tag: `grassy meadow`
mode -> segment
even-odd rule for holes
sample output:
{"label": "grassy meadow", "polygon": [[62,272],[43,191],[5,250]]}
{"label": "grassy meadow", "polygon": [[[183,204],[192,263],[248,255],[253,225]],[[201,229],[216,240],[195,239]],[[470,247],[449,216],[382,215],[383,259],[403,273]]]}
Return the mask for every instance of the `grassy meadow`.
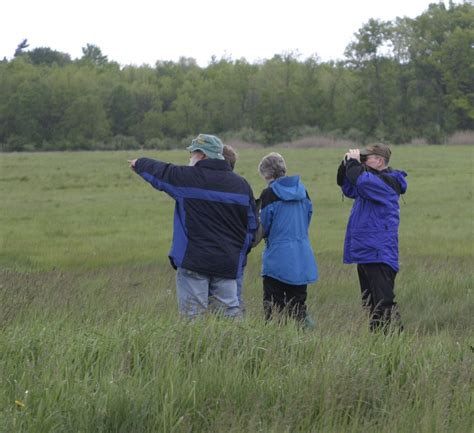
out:
{"label": "grassy meadow", "polygon": [[[320,272],[320,281],[309,287],[308,305],[318,327],[312,331],[303,332],[294,325],[264,324],[262,320],[260,266],[262,244],[250,254],[245,279],[246,318],[236,323],[211,315],[191,324],[177,318],[174,274],[167,257],[172,235],[173,200],[157,191],[128,169],[127,159],[143,156],[187,164],[188,152],[104,152],[0,154],[0,433],[95,432],[242,432],[403,433],[472,432],[474,424],[474,393],[473,192],[474,146],[395,146],[391,166],[408,171],[408,190],[401,204],[400,248],[401,270],[396,282],[396,293],[406,331],[401,335],[371,335],[360,307],[360,294],[355,266],[342,265],[342,246],[351,200],[343,199],[335,182],[336,170],[345,149],[280,149],[292,174],[301,174],[314,204],[314,215],[310,233]],[[265,185],[255,172],[259,161],[270,149],[240,150],[236,171],[247,178],[257,197]]]}

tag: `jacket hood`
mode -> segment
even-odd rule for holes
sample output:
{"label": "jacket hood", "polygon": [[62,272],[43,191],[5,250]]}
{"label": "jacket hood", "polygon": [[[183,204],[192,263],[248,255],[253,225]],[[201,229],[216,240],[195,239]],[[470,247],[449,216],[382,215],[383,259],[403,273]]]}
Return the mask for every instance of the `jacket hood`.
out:
{"label": "jacket hood", "polygon": [[400,185],[401,190],[401,194],[405,193],[407,189],[407,183],[405,178],[407,177],[407,173],[405,171],[393,170],[393,169],[387,173],[389,175],[395,179]]}
{"label": "jacket hood", "polygon": [[285,201],[302,200],[306,198],[307,194],[304,186],[300,179],[300,176],[286,176],[277,179],[270,184],[270,186],[275,194],[282,200]]}

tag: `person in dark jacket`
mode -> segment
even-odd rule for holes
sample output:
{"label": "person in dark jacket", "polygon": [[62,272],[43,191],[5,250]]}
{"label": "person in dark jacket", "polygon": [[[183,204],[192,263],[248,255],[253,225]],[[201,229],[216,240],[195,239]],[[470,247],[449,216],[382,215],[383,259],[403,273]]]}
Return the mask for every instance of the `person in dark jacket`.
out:
{"label": "person in dark jacket", "polygon": [[[222,153],[225,160],[229,165],[233,171],[234,171],[238,156],[233,147],[229,145],[225,144],[223,148],[223,152]],[[245,305],[243,299],[242,293],[243,289],[244,275],[242,271],[242,274],[238,277],[236,282],[237,286],[237,295],[239,302],[239,306],[243,314],[245,311]],[[248,260],[244,259],[243,268],[245,268],[246,262]]]}
{"label": "person in dark jacket", "polygon": [[338,169],[337,182],[345,196],[354,200],[347,227],[344,248],[344,264],[356,263],[358,272],[363,304],[370,314],[370,329],[374,331],[379,329],[388,330],[391,323],[395,327],[402,329],[399,311],[395,301],[394,284],[396,275],[399,270],[398,243],[399,215],[399,197],[407,191],[406,172],[391,169],[388,165],[391,154],[390,148],[383,144],[375,144],[362,150],[350,149],[346,154]]}
{"label": "person in dark jacket", "polygon": [[176,201],[173,240],[169,257],[172,265],[177,271],[176,281],[179,310],[181,314],[192,317],[206,312],[209,305],[209,296],[213,297],[213,305],[218,304],[224,315],[233,317],[241,315],[237,293],[236,279],[241,276],[245,257],[252,243],[257,226],[256,208],[252,190],[246,180],[234,173],[223,158],[223,144],[218,137],[206,134],[199,134],[187,149],[190,153],[190,166],[181,166],[145,158],[130,161],[131,168],[155,188],[168,194]]}
{"label": "person in dark jacket", "polygon": [[312,214],[312,203],[305,188],[299,176],[286,176],[286,165],[282,155],[273,152],[263,158],[260,163],[258,168],[260,175],[268,182],[268,186],[260,195],[261,205],[260,220],[265,241],[262,267],[264,312],[267,320],[271,318],[274,310],[279,312],[283,311],[312,328],[314,324],[308,314],[306,305],[307,291],[307,284],[315,282],[318,278],[318,271],[316,262],[310,242],[308,232]]}

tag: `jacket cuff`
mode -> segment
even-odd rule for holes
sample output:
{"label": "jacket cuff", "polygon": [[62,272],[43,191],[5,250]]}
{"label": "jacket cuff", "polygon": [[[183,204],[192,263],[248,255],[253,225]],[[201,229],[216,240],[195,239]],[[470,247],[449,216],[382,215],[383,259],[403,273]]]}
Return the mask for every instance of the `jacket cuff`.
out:
{"label": "jacket cuff", "polygon": [[354,185],[357,183],[357,180],[360,175],[364,172],[364,166],[358,161],[354,159],[349,159],[346,163],[346,169],[345,174],[350,183]]}
{"label": "jacket cuff", "polygon": [[342,186],[344,182],[346,168],[344,162],[345,161],[342,161],[338,168],[336,182],[337,180],[337,185]]}
{"label": "jacket cuff", "polygon": [[138,174],[140,174],[144,169],[144,163],[146,162],[147,158],[138,158],[135,164],[134,171]]}

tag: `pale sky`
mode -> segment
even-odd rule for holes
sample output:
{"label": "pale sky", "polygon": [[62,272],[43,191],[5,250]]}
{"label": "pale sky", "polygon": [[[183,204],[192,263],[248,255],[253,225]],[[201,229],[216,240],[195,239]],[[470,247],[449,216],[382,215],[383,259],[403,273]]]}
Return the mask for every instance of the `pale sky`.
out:
{"label": "pale sky", "polygon": [[201,66],[206,66],[214,54],[218,59],[224,56],[236,59],[244,57],[251,63],[288,51],[299,52],[302,60],[316,53],[322,61],[342,59],[345,48],[359,28],[371,18],[389,20],[406,16],[414,18],[426,10],[430,3],[438,3],[438,0],[285,0],[166,0],[75,0],[1,0],[0,7],[0,59],[11,59],[18,44],[24,39],[28,39],[29,48],[46,47],[70,54],[73,59],[82,57],[82,48],[88,43],[99,46],[103,54],[123,65],[133,64],[137,65],[148,64],[153,66],[157,60],[177,60],[182,56],[195,58]]}

